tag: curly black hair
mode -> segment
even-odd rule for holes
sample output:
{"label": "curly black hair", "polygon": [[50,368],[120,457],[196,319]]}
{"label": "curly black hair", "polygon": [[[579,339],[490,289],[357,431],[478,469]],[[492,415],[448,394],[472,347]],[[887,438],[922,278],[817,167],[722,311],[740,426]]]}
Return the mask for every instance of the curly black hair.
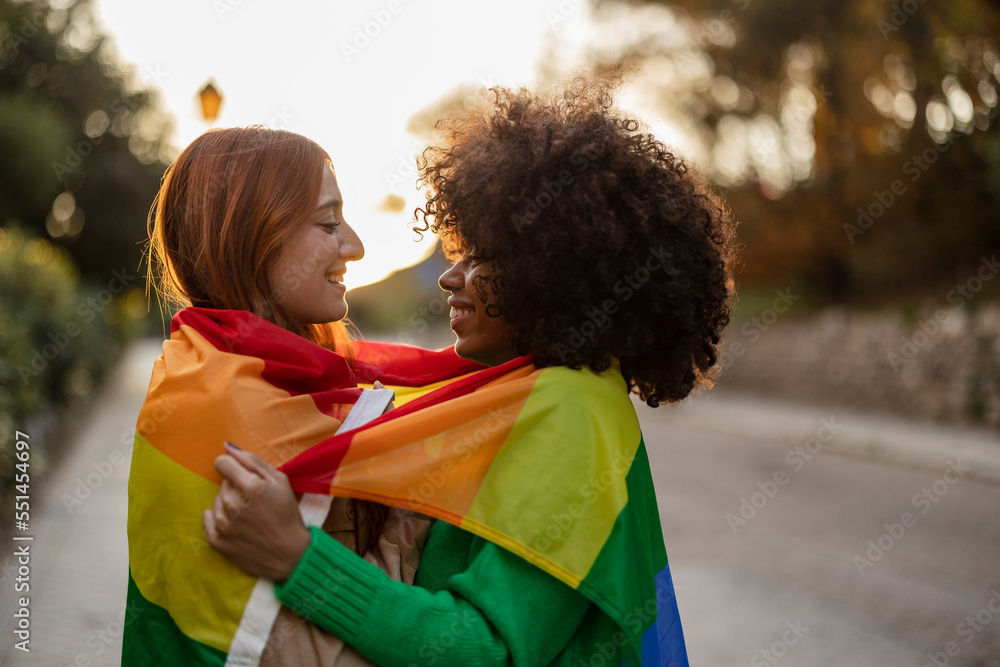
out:
{"label": "curly black hair", "polygon": [[439,124],[448,136],[442,145],[427,148],[419,159],[420,181],[428,190],[427,205],[417,210],[417,231],[431,230],[442,238],[446,253],[466,249],[491,262],[492,270],[474,286],[481,298],[496,294],[487,311],[517,325],[513,343],[520,354],[532,353],[535,365],[607,370],[616,358],[629,387],[651,406],[682,400],[700,383],[710,384],[721,332],[728,323],[734,295],[735,225],[727,208],[696,173],[632,119],[615,110],[612,99],[621,75],[576,77],[559,90],[541,94],[521,89],[491,88],[481,107]]}

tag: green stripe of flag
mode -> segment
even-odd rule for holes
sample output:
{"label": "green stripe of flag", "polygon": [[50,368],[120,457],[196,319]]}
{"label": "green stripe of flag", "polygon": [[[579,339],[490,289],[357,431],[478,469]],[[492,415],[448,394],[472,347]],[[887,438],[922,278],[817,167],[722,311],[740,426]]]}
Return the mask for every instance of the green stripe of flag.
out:
{"label": "green stripe of flag", "polygon": [[590,597],[610,616],[621,624],[627,635],[631,647],[622,652],[626,665],[637,664],[642,633],[653,624],[657,614],[656,593],[654,577],[667,563],[667,555],[663,544],[662,533],[645,445],[641,442],[626,477],[629,502],[618,516],[612,531],[580,588],[593,593]]}
{"label": "green stripe of flag", "polygon": [[129,573],[125,631],[123,640],[122,667],[180,667],[223,666],[227,660],[225,653],[196,641],[184,635],[166,610],[144,598]]}

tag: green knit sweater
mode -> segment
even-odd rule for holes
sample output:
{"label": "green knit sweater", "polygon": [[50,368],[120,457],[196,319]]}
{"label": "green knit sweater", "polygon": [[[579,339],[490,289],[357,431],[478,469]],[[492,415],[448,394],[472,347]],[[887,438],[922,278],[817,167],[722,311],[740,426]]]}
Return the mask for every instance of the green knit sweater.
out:
{"label": "green knit sweater", "polygon": [[393,580],[319,529],[312,528],[312,541],[293,574],[285,583],[275,586],[278,599],[289,608],[339,637],[382,667],[407,667],[418,665],[469,667],[493,665],[619,665],[624,636],[615,623],[580,593],[505,549],[439,520],[430,530],[414,587]]}

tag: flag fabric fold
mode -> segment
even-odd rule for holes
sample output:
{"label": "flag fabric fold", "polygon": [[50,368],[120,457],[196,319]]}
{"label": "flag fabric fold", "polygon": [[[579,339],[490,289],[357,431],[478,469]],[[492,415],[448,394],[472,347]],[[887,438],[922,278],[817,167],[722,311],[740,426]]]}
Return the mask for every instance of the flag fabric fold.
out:
{"label": "flag fabric fold", "polygon": [[[508,549],[584,594],[621,626],[615,638],[628,665],[688,665],[644,443],[623,377],[614,366],[603,373],[559,367],[535,368],[525,356],[489,370],[456,356],[453,349],[434,351],[387,343],[355,342],[353,363],[246,312],[188,308],[175,315],[138,421],[129,490],[129,596],[123,664],[224,665],[256,581],[210,549],[203,539],[201,512],[210,506],[221,481],[211,464],[227,439],[255,452],[287,474],[296,492],[365,499],[411,509],[453,524]],[[397,408],[358,428],[336,434],[365,387],[377,379],[397,393]]]}

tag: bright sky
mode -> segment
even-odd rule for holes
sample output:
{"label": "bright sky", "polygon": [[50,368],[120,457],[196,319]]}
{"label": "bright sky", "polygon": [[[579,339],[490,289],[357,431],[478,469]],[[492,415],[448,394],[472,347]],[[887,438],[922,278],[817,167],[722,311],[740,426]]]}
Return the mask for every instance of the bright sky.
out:
{"label": "bright sky", "polygon": [[[177,117],[177,134],[170,142],[180,149],[209,127],[201,118],[195,95],[211,77],[225,98],[217,126],[233,126],[259,123],[294,131],[314,139],[332,155],[345,201],[345,214],[366,245],[366,258],[349,269],[346,281],[351,288],[379,280],[390,272],[421,260],[431,247],[429,238],[418,245],[406,225],[423,196],[414,188],[416,139],[405,131],[406,120],[462,83],[532,84],[543,35],[551,30],[573,30],[588,18],[587,0],[509,0],[501,4],[465,0],[171,0],[95,0],[96,18],[103,29],[114,38],[122,60],[135,65],[147,83],[160,89],[165,107]],[[406,198],[407,206],[401,214],[386,214],[375,209],[390,192]]]}

